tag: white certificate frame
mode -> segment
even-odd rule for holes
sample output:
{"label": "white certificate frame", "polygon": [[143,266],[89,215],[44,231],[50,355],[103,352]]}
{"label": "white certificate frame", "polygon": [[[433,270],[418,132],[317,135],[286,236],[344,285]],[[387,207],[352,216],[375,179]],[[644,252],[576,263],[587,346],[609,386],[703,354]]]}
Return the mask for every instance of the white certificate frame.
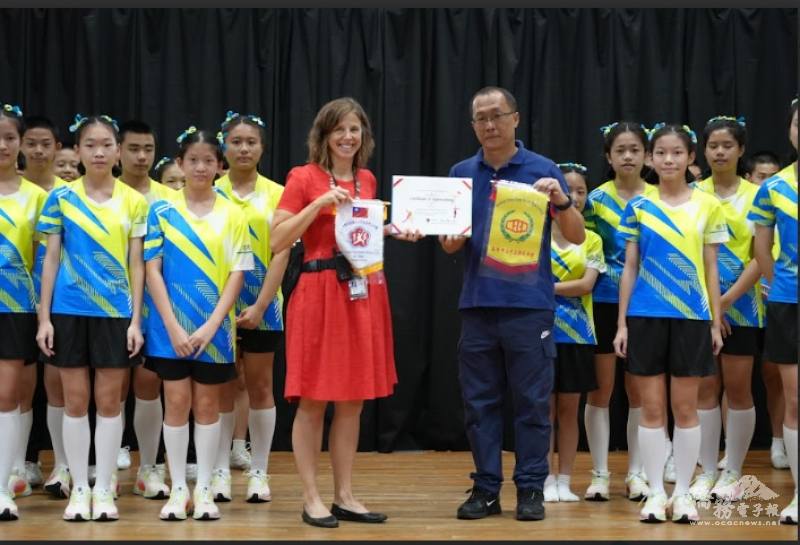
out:
{"label": "white certificate frame", "polygon": [[451,235],[472,236],[472,194],[473,182],[471,178],[394,175],[392,181],[391,231],[396,234],[404,230],[418,230],[424,235]]}

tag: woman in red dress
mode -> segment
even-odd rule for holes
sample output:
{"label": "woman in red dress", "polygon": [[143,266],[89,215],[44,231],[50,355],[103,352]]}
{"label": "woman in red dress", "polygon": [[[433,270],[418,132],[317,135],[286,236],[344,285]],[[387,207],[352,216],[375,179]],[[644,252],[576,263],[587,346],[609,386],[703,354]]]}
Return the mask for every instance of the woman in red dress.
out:
{"label": "woman in red dress", "polygon": [[[338,280],[333,258],[336,251],[334,224],[336,205],[354,199],[373,199],[376,193],[376,178],[365,166],[374,148],[374,142],[369,121],[362,107],[353,98],[340,98],[327,103],[318,113],[308,136],[309,163],[289,171],[284,192],[274,216],[271,243],[273,252],[281,252],[301,236],[305,249],[303,271],[290,299],[287,311],[286,336],[287,373],[285,395],[288,400],[299,402],[292,433],[294,457],[304,488],[303,521],[313,526],[336,527],[339,520],[374,523],[386,520],[386,515],[369,511],[352,494],[352,470],[359,434],[360,417],[363,400],[391,396],[397,380],[394,362],[391,316],[386,285],[381,271],[367,276],[367,297],[351,298],[349,282]],[[316,484],[317,463],[322,442],[324,412],[329,401],[335,402],[335,410],[329,441],[335,488],[333,505],[330,512],[323,503]],[[395,238],[416,242],[421,234],[405,232]]]}

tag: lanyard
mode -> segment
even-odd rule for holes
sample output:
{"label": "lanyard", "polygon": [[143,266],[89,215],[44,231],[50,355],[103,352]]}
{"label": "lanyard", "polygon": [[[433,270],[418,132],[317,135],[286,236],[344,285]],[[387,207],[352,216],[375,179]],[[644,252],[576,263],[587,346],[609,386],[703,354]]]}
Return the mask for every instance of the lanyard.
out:
{"label": "lanyard", "polygon": [[[360,182],[357,177],[355,168],[353,174],[354,187],[355,199],[360,199]],[[338,185],[331,172],[329,172],[329,185],[331,189],[338,187]]]}

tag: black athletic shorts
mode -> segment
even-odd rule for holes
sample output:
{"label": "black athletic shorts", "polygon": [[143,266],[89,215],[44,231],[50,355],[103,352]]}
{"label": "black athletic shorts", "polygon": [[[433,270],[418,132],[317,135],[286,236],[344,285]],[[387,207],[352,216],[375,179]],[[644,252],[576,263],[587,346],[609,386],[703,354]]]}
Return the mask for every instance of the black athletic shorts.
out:
{"label": "black athletic shorts", "polygon": [[147,356],[143,367],[157,373],[160,378],[165,381],[181,380],[186,378],[190,378],[198,383],[210,385],[227,383],[237,377],[236,368],[234,363],[217,364],[183,359],[172,359]]}
{"label": "black athletic shorts", "polygon": [[731,326],[732,333],[723,339],[723,346],[721,350],[721,354],[748,356],[757,356],[760,352],[760,346],[762,345],[761,338],[764,332],[763,328],[738,326]]}
{"label": "black athletic shorts", "polygon": [[556,343],[557,357],[554,361],[554,384],[553,391],[559,393],[580,393],[587,392],[597,389],[597,385],[594,361],[595,346],[584,344]]}
{"label": "black athletic shorts", "polygon": [[237,335],[239,338],[239,345],[242,351],[250,353],[275,353],[283,337],[283,331],[278,331],[256,330],[237,328]]}
{"label": "black athletic shorts", "polygon": [[798,304],[791,303],[768,302],[766,314],[765,356],[768,361],[780,364],[798,364]]}
{"label": "black athletic shorts", "polygon": [[130,359],[127,344],[127,332],[131,318],[91,317],[62,314],[51,314],[51,320],[54,330],[54,355],[47,363],[62,368],[81,367],[88,366],[92,368],[132,368],[141,361],[141,352]]}
{"label": "black athletic shorts", "polygon": [[24,360],[26,365],[35,362],[38,354],[36,339],[38,325],[36,313],[0,313],[0,359],[7,360]]}
{"label": "black athletic shorts", "polygon": [[594,321],[597,344],[594,348],[595,354],[612,354],[616,352],[612,344],[617,332],[618,303],[607,303],[595,302],[593,308]]}
{"label": "black athletic shorts", "polygon": [[667,374],[678,377],[704,377],[716,374],[716,366],[713,354],[710,329],[711,321],[668,318],[627,317],[628,338],[627,347],[626,370],[633,375],[648,376]]}

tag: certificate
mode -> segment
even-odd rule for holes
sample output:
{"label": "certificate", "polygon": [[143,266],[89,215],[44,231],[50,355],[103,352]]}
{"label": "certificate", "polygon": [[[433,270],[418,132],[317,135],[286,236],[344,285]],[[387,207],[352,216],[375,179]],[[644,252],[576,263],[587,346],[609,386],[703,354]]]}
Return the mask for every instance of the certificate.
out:
{"label": "certificate", "polygon": [[424,235],[458,235],[471,236],[472,226],[472,178],[462,178],[408,176],[393,176],[391,227],[394,234],[406,230],[418,230]]}

